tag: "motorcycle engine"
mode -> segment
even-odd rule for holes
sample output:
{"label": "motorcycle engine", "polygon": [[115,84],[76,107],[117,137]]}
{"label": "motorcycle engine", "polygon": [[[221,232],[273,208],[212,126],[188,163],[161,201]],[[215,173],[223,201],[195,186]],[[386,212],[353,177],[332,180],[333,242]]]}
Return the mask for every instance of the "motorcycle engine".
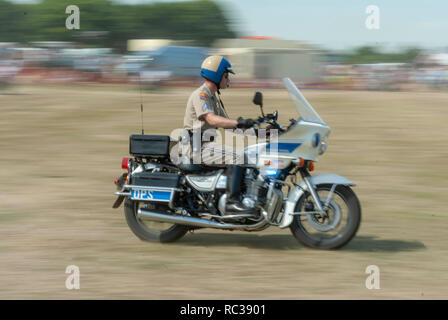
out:
{"label": "motorcycle engine", "polygon": [[[248,168],[245,173],[243,185],[243,190],[245,190],[242,196],[242,202],[245,206],[249,208],[253,208],[257,206],[263,206],[266,202],[266,198],[268,185],[265,182],[264,178],[260,175],[254,169]],[[228,195],[224,194],[219,198],[218,208],[221,214],[225,216],[225,211],[227,196]]]}

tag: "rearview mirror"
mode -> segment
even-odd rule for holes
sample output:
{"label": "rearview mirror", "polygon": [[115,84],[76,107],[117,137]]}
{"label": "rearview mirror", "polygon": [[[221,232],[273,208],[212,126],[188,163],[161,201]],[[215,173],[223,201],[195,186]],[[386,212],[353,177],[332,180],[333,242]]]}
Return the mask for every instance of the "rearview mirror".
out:
{"label": "rearview mirror", "polygon": [[260,105],[258,106],[262,107],[263,98],[262,97],[262,93],[260,92],[256,92],[253,99],[253,103],[256,105]]}

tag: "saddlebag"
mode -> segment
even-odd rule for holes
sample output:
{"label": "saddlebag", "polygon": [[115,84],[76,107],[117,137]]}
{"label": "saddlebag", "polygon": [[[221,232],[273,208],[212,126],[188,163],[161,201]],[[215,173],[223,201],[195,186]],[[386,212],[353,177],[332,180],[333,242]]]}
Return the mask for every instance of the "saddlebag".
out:
{"label": "saddlebag", "polygon": [[158,172],[152,173],[146,172],[143,172],[132,175],[130,189],[131,200],[135,200],[155,202],[171,202],[179,185],[180,177],[179,175],[171,173],[164,173]]}
{"label": "saddlebag", "polygon": [[177,188],[179,183],[180,176],[178,174],[157,172],[152,173],[146,172],[141,172],[133,175],[132,180],[132,185],[139,186],[150,187],[173,188]]}
{"label": "saddlebag", "polygon": [[169,155],[170,137],[161,135],[130,135],[129,152],[130,154],[136,157],[168,157]]}

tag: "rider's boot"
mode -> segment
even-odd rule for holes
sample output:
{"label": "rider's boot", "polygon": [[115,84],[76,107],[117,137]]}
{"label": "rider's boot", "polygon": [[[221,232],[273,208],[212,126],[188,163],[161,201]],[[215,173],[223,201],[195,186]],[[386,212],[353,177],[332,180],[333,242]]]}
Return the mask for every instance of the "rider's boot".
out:
{"label": "rider's boot", "polygon": [[241,186],[243,178],[244,168],[236,165],[232,165],[227,168],[227,193],[226,210],[226,215],[232,214],[250,213],[253,209],[245,206],[241,201],[240,197],[241,191]]}

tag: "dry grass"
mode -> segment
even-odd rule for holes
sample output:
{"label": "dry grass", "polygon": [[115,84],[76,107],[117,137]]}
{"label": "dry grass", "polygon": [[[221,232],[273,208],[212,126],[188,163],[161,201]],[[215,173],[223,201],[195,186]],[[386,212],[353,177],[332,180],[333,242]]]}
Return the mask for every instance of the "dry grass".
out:
{"label": "dry grass", "polygon": [[[343,249],[335,251],[319,251],[305,248],[292,237],[289,230],[268,229],[260,233],[216,231],[204,229],[188,235],[176,243],[167,245],[140,242],[127,227],[122,210],[111,210],[115,188],[113,181],[120,173],[121,157],[128,154],[128,135],[140,131],[139,96],[137,89],[115,87],[33,87],[9,88],[13,94],[0,95],[0,299],[83,299],[87,298],[156,299],[391,299],[448,298],[448,258],[446,254],[447,226],[446,195],[448,139],[446,93],[408,93],[307,91],[303,92],[333,130],[328,150],[317,166],[317,171],[337,173],[357,182],[355,189],[362,203],[363,221],[357,237]],[[165,134],[182,125],[184,109],[190,89],[144,93],[146,133]],[[254,90],[235,89],[222,93],[230,116],[255,116],[260,111],[250,103]],[[293,115],[288,96],[280,90],[264,90],[266,111],[278,108],[284,122]],[[65,267],[71,264],[79,265],[81,272],[81,290],[68,291],[65,287]],[[381,269],[381,290],[365,289],[365,268],[373,263]]]}

